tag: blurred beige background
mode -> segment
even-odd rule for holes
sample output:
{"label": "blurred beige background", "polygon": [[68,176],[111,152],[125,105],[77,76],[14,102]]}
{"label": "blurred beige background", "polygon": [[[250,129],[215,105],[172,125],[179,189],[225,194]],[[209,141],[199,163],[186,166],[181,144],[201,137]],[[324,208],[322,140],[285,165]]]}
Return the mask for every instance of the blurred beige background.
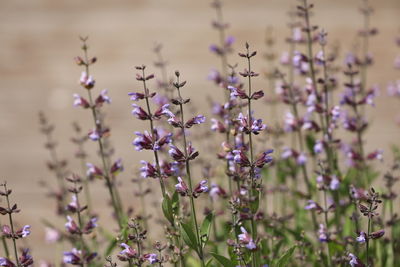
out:
{"label": "blurred beige background", "polygon": [[[197,105],[204,104],[207,94],[219,99],[223,95],[205,78],[211,69],[220,65],[218,59],[208,51],[208,46],[218,41],[218,35],[211,27],[211,21],[215,16],[214,10],[210,8],[210,1],[157,0],[93,0],[89,1],[73,0],[2,0],[0,4],[0,142],[0,180],[6,180],[14,190],[13,198],[23,210],[17,219],[21,223],[33,224],[33,237],[29,242],[39,244],[34,251],[36,258],[53,258],[44,250],[50,246],[44,244],[40,219],[53,217],[53,203],[45,201],[44,190],[37,184],[40,179],[53,179],[44,165],[49,156],[43,148],[44,138],[38,131],[38,111],[43,110],[56,125],[56,137],[59,142],[59,153],[69,160],[72,168],[79,165],[72,157],[74,149],[69,140],[72,134],[71,122],[76,120],[83,124],[92,122],[88,112],[72,108],[72,94],[83,90],[77,84],[81,69],[74,64],[73,57],[81,53],[78,35],[89,35],[90,54],[99,57],[92,70],[97,83],[97,90],[107,88],[114,104],[107,108],[109,123],[112,127],[112,142],[116,148],[116,154],[124,159],[126,172],[119,177],[126,186],[123,193],[127,197],[131,196],[135,186],[129,182],[133,168],[145,154],[137,153],[130,145],[135,130],[143,126],[130,116],[130,103],[127,93],[141,87],[134,78],[134,66],[144,63],[154,70],[155,55],[151,52],[155,42],[164,43],[163,56],[170,62],[169,71],[179,69],[188,82],[187,93],[196,99]],[[394,124],[395,113],[400,112],[400,102],[386,96],[387,81],[400,78],[393,68],[393,57],[400,52],[393,42],[400,29],[400,0],[376,0],[371,2],[376,10],[371,23],[379,28],[380,34],[371,41],[371,50],[375,55],[376,63],[370,73],[369,82],[381,85],[382,93],[376,107],[370,114],[374,125],[368,132],[368,150],[378,147],[388,150],[388,143],[399,143],[400,128]],[[278,40],[277,51],[283,51],[288,47],[282,40],[287,34],[287,11],[297,1],[293,0],[224,1],[224,18],[232,25],[228,32],[236,38],[235,49],[241,49],[246,40],[259,52],[265,52],[264,40],[266,26],[273,26],[275,35]],[[329,41],[341,41],[342,51],[351,49],[356,40],[354,34],[362,23],[358,8],[361,1],[351,0],[315,0],[315,15],[312,21],[329,31]],[[105,190],[99,186],[94,195],[99,204],[108,198]],[[255,61],[255,70],[265,70],[266,64],[259,56]],[[258,87],[266,89],[267,82],[261,78],[255,83]],[[232,55],[229,62],[239,62],[243,68],[241,59]],[[95,146],[90,142],[87,149],[93,153]],[[92,153],[91,161],[99,162]],[[268,115],[264,112],[263,117],[268,122]]]}

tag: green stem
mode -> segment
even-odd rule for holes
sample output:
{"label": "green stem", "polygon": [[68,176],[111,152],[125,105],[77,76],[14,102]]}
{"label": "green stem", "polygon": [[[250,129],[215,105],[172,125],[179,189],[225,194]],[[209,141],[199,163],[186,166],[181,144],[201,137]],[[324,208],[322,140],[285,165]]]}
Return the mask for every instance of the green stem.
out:
{"label": "green stem", "polygon": [[[191,210],[192,216],[192,220],[194,224],[196,232],[196,236],[198,247],[199,257],[201,261],[201,266],[205,266],[203,251],[201,239],[199,233],[199,228],[197,220],[196,211],[194,201],[193,191],[193,187],[190,169],[190,166],[188,158],[187,146],[187,142],[185,130],[184,125],[184,116],[182,100],[179,87],[177,89],[179,98],[180,100],[179,104],[181,117],[182,129],[183,142],[184,148],[183,146],[185,157],[185,161],[186,173],[188,178],[189,184],[190,196],[189,194],[190,200]],[[179,76],[177,79],[177,84],[179,84]]]}

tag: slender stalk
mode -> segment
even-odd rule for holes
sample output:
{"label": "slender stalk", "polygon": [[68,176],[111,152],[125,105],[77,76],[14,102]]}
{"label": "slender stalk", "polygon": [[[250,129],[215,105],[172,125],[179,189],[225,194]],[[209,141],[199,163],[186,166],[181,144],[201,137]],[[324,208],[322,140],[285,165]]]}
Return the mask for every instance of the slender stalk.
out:
{"label": "slender stalk", "polygon": [[12,216],[11,207],[9,199],[8,188],[7,190],[7,186],[4,182],[3,187],[4,185],[4,191],[6,195],[6,198],[8,210],[9,221],[11,229],[11,233],[12,237],[11,238],[13,242],[13,246],[15,258],[15,260],[17,264],[17,266],[20,266],[18,254],[16,242],[13,220]]}
{"label": "slender stalk", "polygon": [[[328,214],[327,199],[327,195],[326,188],[323,189],[324,195],[324,216],[326,228],[327,229],[329,228],[328,223]],[[332,266],[330,251],[329,246],[327,246],[327,250],[328,266]],[[328,241],[329,243],[329,240]]]}
{"label": "slender stalk", "polygon": [[[143,67],[142,70],[142,74],[144,78],[143,81],[143,89],[144,91],[147,110],[149,117],[149,121],[152,139],[153,145],[156,141],[155,130],[149,100],[149,91],[146,84],[145,73],[145,71]],[[157,173],[159,177],[159,181],[163,197],[164,199],[166,194],[165,184],[163,178],[161,174],[161,169],[160,165],[159,156],[157,150],[153,149],[153,152],[155,160],[156,165]]]}
{"label": "slender stalk", "polygon": [[[121,230],[123,226],[122,211],[122,207],[118,205],[118,203],[115,196],[114,187],[109,174],[109,167],[106,160],[102,138],[101,137],[98,139],[98,143],[104,172],[104,176],[106,183],[111,199],[114,210],[120,230]],[[87,90],[88,94],[89,102],[92,112],[92,115],[96,129],[101,130],[101,125],[99,125],[99,119],[98,115],[93,99],[92,95],[91,90]],[[87,49],[88,49],[85,40],[82,48],[84,52],[85,62],[85,67],[86,73],[89,77],[89,63]]]}
{"label": "slender stalk", "polygon": [[[197,219],[193,193],[193,185],[192,181],[189,161],[188,157],[187,144],[187,140],[184,125],[184,115],[183,108],[182,99],[180,91],[179,86],[178,87],[177,88],[179,100],[179,104],[181,119],[182,126],[183,146],[185,157],[185,162],[186,174],[188,179],[189,185],[189,194],[191,209],[192,216],[192,220],[194,224],[196,232],[196,237],[199,251],[199,255],[201,262],[201,266],[205,266],[203,250],[202,246],[201,241]],[[177,84],[179,85],[179,80],[179,76],[177,76]]]}
{"label": "slender stalk", "polygon": [[369,245],[371,229],[372,218],[371,218],[373,210],[372,211],[373,203],[375,202],[371,201],[369,205],[368,222],[367,236],[366,241],[366,265],[368,266],[372,266],[370,265],[369,252]]}

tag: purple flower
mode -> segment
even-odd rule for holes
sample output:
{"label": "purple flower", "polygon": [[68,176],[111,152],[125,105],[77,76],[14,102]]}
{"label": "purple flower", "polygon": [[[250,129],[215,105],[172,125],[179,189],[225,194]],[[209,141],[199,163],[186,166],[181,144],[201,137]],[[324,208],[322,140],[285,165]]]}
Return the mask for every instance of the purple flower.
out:
{"label": "purple flower", "polygon": [[31,255],[29,255],[29,249],[23,249],[22,254],[19,258],[20,265],[24,267],[31,266],[33,265],[33,259]]}
{"label": "purple flower", "polygon": [[234,162],[242,167],[249,167],[251,163],[250,162],[248,158],[242,150],[233,150],[232,152],[234,155]]}
{"label": "purple flower", "polygon": [[151,253],[149,254],[145,254],[144,257],[150,264],[158,263],[159,262],[157,254]]}
{"label": "purple flower", "polygon": [[237,98],[244,99],[248,99],[248,95],[245,92],[245,91],[240,88],[237,88],[232,86],[228,86],[227,89],[230,90],[231,93],[230,94],[231,99],[235,99]]}
{"label": "purple flower", "polygon": [[74,220],[69,216],[67,216],[67,223],[65,223],[66,230],[70,233],[73,234],[79,233],[80,231],[79,227],[78,226]]}
{"label": "purple flower", "polygon": [[124,170],[123,164],[122,163],[122,159],[117,159],[113,164],[110,169],[110,171],[112,175],[116,175]]}
{"label": "purple flower", "polygon": [[92,230],[98,226],[97,224],[98,218],[96,217],[92,217],[87,223],[84,228],[83,231],[84,233],[88,234],[92,232]]}
{"label": "purple flower", "polygon": [[319,154],[325,151],[325,145],[323,141],[319,140],[314,144],[314,148],[313,149],[315,154]]}
{"label": "purple flower", "polygon": [[212,118],[211,121],[211,130],[214,131],[221,133],[222,133],[226,132],[226,128],[225,125],[216,119]]}
{"label": "purple flower", "polygon": [[67,210],[71,212],[75,212],[79,209],[78,204],[77,198],[76,195],[72,195],[72,200],[67,206]]}
{"label": "purple flower", "polygon": [[212,183],[210,188],[209,193],[210,196],[213,201],[216,201],[218,197],[223,196],[221,197],[226,197],[226,193],[224,189],[218,185],[214,183]]}
{"label": "purple flower", "polygon": [[140,169],[140,172],[142,177],[146,178],[150,177],[155,178],[157,174],[157,171],[154,165],[153,165],[148,162],[142,160],[139,162],[143,165]]}
{"label": "purple flower", "polygon": [[92,129],[94,130],[90,130],[88,134],[88,137],[93,141],[98,141],[101,137],[101,133],[98,132],[97,129]]}
{"label": "purple flower", "polygon": [[0,266],[10,267],[14,267],[16,266],[12,261],[7,258],[3,257],[0,257]]}
{"label": "purple flower", "polygon": [[186,128],[191,128],[193,125],[198,124],[204,123],[206,119],[203,115],[198,115],[194,117],[186,122],[185,127]]}
{"label": "purple flower", "polygon": [[296,161],[298,165],[305,165],[307,162],[307,157],[305,153],[303,152],[301,152],[297,157]]}
{"label": "purple flower", "polygon": [[78,106],[85,108],[85,109],[90,107],[89,102],[84,98],[77,94],[73,94],[74,101],[73,104],[74,107],[80,107]]}
{"label": "purple flower", "polygon": [[308,202],[306,203],[308,203],[305,207],[306,210],[315,210],[319,213],[321,213],[323,210],[321,206],[316,203],[316,202],[312,200],[308,200]]}
{"label": "purple flower", "polygon": [[107,94],[107,89],[103,89],[100,94],[97,98],[95,102],[96,106],[98,107],[102,106],[103,103],[107,103],[109,104],[111,103],[111,99]]}
{"label": "purple flower", "polygon": [[319,227],[318,234],[320,243],[321,242],[328,242],[329,240],[329,233],[328,233],[326,228],[324,224],[320,224]]}
{"label": "purple flower", "polygon": [[127,94],[132,97],[129,99],[133,101],[138,101],[144,99],[145,95],[142,93],[140,93],[132,92]]}
{"label": "purple flower", "polygon": [[254,134],[258,135],[257,134],[265,129],[266,129],[266,125],[262,123],[262,120],[260,119],[256,119],[258,120],[253,120],[252,127],[251,125],[251,130]]}
{"label": "purple flower", "polygon": [[298,124],[294,116],[291,112],[286,112],[284,122],[284,130],[287,132],[292,132],[296,130],[298,126],[297,124]]}
{"label": "purple flower", "polygon": [[170,143],[170,148],[168,152],[169,154],[175,161],[180,162],[185,162],[186,159],[185,156],[182,151],[175,146],[171,144]]}
{"label": "purple flower", "polygon": [[103,177],[103,173],[101,169],[93,164],[91,163],[86,163],[87,169],[88,167],[86,174],[89,178],[101,178]]}
{"label": "purple flower", "polygon": [[351,266],[352,267],[365,267],[365,266],[354,254],[350,253],[349,254],[350,259],[349,263]]}
{"label": "purple flower", "polygon": [[146,120],[150,119],[150,116],[148,115],[146,111],[145,111],[139,106],[135,104],[131,104],[133,105],[131,106],[135,108],[132,110],[132,114],[137,118],[141,120]]}
{"label": "purple flower", "polygon": [[87,89],[90,89],[94,87],[95,83],[95,81],[92,76],[88,76],[86,72],[82,72],[81,75],[80,79],[79,81],[81,85]]}
{"label": "purple flower", "polygon": [[82,263],[81,259],[82,251],[75,248],[73,248],[72,251],[68,252],[64,252],[63,261],[66,264],[79,265]]}
{"label": "purple flower", "polygon": [[178,193],[182,196],[184,196],[188,195],[188,191],[189,192],[188,188],[186,184],[182,179],[181,177],[176,178],[178,179],[178,184],[175,185],[175,188]]}
{"label": "purple flower", "polygon": [[274,152],[272,151],[274,150],[270,149],[261,154],[257,159],[255,165],[256,167],[261,168],[266,164],[270,163],[274,159],[269,155]]}
{"label": "purple flower", "polygon": [[125,243],[121,243],[120,246],[120,247],[124,248],[117,256],[119,260],[124,261],[129,261],[131,259],[136,257],[137,255],[137,251]]}
{"label": "purple flower", "polygon": [[251,250],[255,250],[257,247],[251,236],[246,230],[244,227],[240,227],[240,231],[243,233],[238,235],[239,242],[240,242],[245,245],[247,249]]}
{"label": "purple flower", "polygon": [[161,113],[166,116],[172,118],[170,117],[175,117],[175,115],[169,108],[169,104],[166,104],[161,107],[162,112]]}
{"label": "purple flower", "polygon": [[375,151],[368,154],[367,157],[368,160],[374,160],[376,159],[382,161],[383,159],[383,151],[382,149],[379,149],[375,150]]}
{"label": "purple flower", "polygon": [[135,132],[135,134],[138,136],[134,139],[133,144],[135,146],[135,150],[140,151],[145,149],[146,150],[151,150],[153,149],[153,145],[152,136],[148,133],[150,132],[145,131],[144,133],[139,132]]}
{"label": "purple flower", "polygon": [[208,192],[209,190],[208,186],[207,185],[208,181],[207,180],[203,180],[201,181],[200,181],[194,189],[193,192],[194,190],[194,196],[196,197],[200,194],[204,192]]}
{"label": "purple flower", "polygon": [[363,231],[361,231],[359,235],[356,239],[357,242],[361,243],[365,243],[367,238],[367,236],[365,232]]}
{"label": "purple flower", "polygon": [[30,225],[26,225],[21,229],[19,234],[20,234],[22,238],[27,237],[29,234],[30,236],[31,230],[30,232],[31,227]]}

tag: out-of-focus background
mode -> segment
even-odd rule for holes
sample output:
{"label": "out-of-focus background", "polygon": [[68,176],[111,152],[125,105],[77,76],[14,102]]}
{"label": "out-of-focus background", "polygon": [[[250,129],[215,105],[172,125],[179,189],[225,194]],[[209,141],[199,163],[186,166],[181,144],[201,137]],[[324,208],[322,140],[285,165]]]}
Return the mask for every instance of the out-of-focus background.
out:
{"label": "out-of-focus background", "polygon": [[[50,259],[54,257],[45,243],[41,219],[54,217],[52,201],[46,201],[46,190],[39,185],[40,179],[53,180],[45,165],[49,157],[43,146],[45,138],[39,133],[38,113],[41,109],[56,126],[55,136],[59,144],[59,154],[68,160],[72,168],[79,165],[72,155],[75,149],[69,140],[73,134],[71,125],[72,121],[79,121],[86,132],[92,121],[89,113],[72,107],[72,94],[77,92],[84,93],[78,83],[81,69],[74,64],[73,58],[81,53],[78,35],[89,36],[90,54],[98,57],[98,61],[91,70],[97,83],[96,90],[108,88],[113,101],[112,105],[106,108],[108,124],[112,127],[112,142],[116,149],[116,155],[124,160],[126,172],[119,177],[125,185],[123,191],[127,201],[133,193],[135,185],[129,182],[139,161],[145,154],[134,151],[131,145],[134,131],[142,127],[130,114],[130,103],[127,93],[141,87],[135,79],[135,65],[146,64],[150,71],[155,71],[153,64],[156,58],[152,50],[156,42],[163,43],[163,55],[169,62],[168,69],[171,73],[178,68],[188,83],[184,92],[192,97],[197,107],[206,107],[206,96],[222,100],[222,93],[206,78],[210,70],[219,67],[219,61],[208,49],[209,45],[218,41],[217,32],[212,29],[211,22],[215,17],[215,12],[210,6],[210,1],[157,0],[93,0],[89,1],[73,0],[38,0],[34,1],[16,0],[2,0],[0,4],[0,177],[14,189],[13,200],[18,202],[22,212],[16,219],[22,224],[29,223],[33,226],[31,244],[36,244],[34,252],[37,258]],[[396,0],[371,1],[375,9],[371,23],[379,29],[379,35],[373,38],[370,46],[375,58],[375,65],[370,69],[369,83],[381,86],[381,96],[370,114],[373,125],[368,132],[367,149],[382,148],[389,152],[389,143],[399,143],[400,128],[395,125],[396,112],[400,112],[399,101],[386,96],[387,81],[398,79],[400,74],[393,69],[394,56],[400,53],[393,40],[400,32],[400,1]],[[236,37],[235,50],[241,50],[246,40],[262,54],[266,48],[264,43],[267,26],[272,26],[277,43],[275,49],[279,53],[287,49],[284,39],[288,32],[288,10],[295,5],[296,0],[247,0],[243,1],[224,1],[224,18],[231,26],[227,33]],[[359,12],[360,0],[317,0],[312,22],[327,30],[330,42],[340,42],[342,52],[354,49],[357,39],[355,34],[362,25],[362,18]],[[96,202],[100,208],[108,198],[106,190],[99,186],[94,193]],[[256,57],[255,70],[264,71],[267,65],[262,57]],[[256,80],[256,87],[271,91],[263,77]],[[244,67],[242,60],[235,54],[228,59],[232,63],[238,62],[240,70]],[[95,144],[89,143],[86,148],[91,152],[95,151]],[[259,109],[258,111],[268,123],[268,114]],[[89,160],[98,163],[97,157],[92,153]],[[382,167],[388,166],[389,162],[383,162]]]}

